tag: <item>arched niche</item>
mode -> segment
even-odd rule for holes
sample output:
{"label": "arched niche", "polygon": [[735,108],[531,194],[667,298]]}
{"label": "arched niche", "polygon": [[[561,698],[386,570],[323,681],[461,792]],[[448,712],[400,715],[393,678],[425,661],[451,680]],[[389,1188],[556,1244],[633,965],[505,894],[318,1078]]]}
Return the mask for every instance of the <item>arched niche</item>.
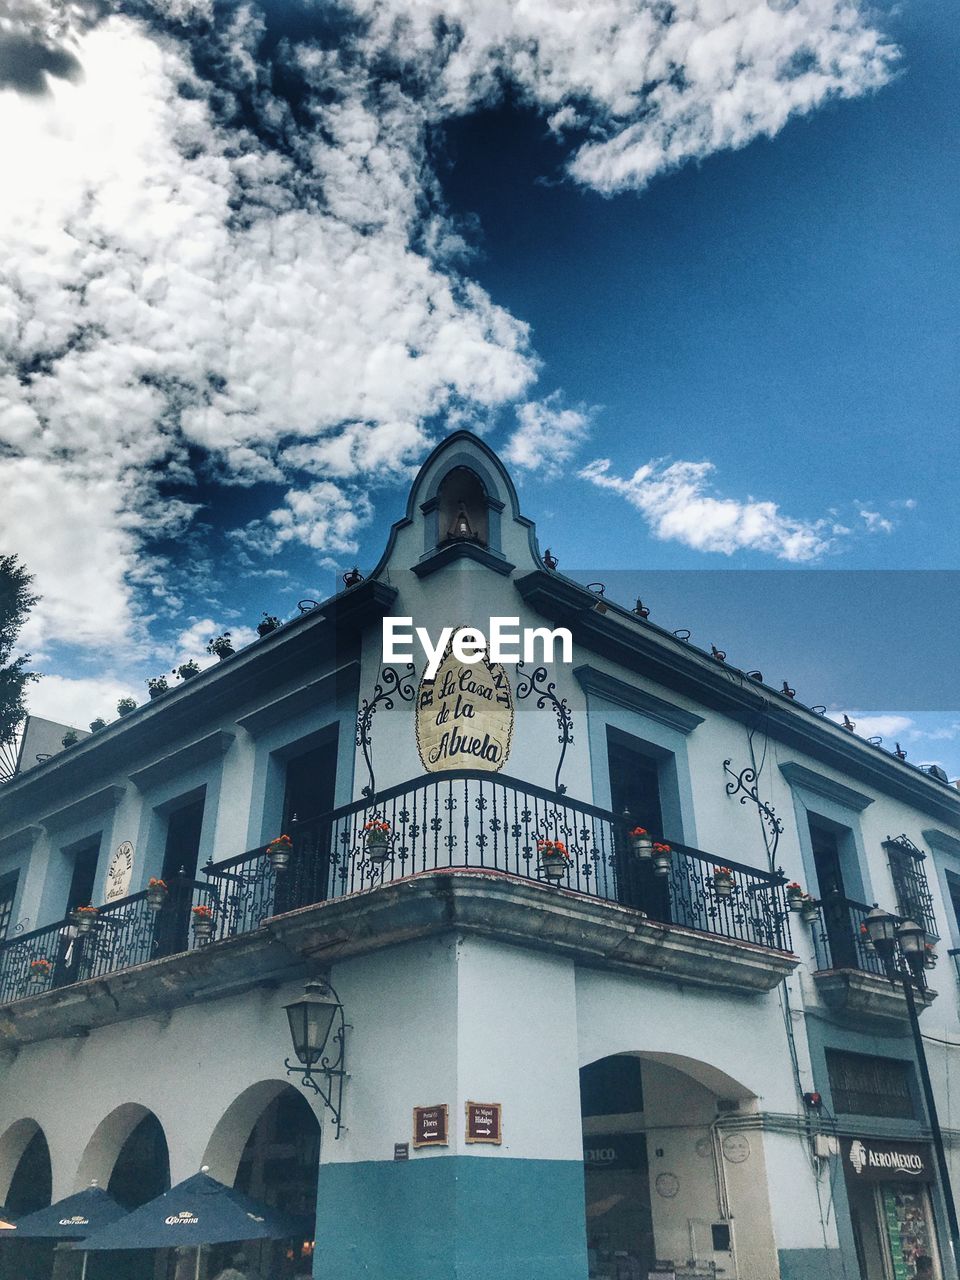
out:
{"label": "arched niche", "polygon": [[74,1189],[78,1191],[95,1181],[127,1208],[136,1208],[170,1187],[168,1146],[162,1127],[154,1113],[142,1105],[130,1102],[121,1104],[100,1122],[85,1148],[77,1172]]}
{"label": "arched niche", "polygon": [[0,1138],[0,1202],[15,1218],[51,1204],[52,1188],[52,1172],[48,1145],[43,1131],[35,1119],[23,1118],[10,1126]]}
{"label": "arched niche", "polygon": [[291,1118],[309,1147],[319,1153],[320,1126],[315,1113],[303,1093],[286,1081],[267,1079],[250,1086],[234,1099],[220,1118],[207,1145],[203,1161],[212,1176],[229,1185],[237,1185],[256,1198],[271,1198],[255,1174],[250,1180],[249,1166],[255,1162],[254,1147],[270,1144],[270,1135],[263,1131],[276,1120],[278,1111],[285,1113],[281,1118],[289,1124]]}
{"label": "arched niche", "polygon": [[481,480],[473,469],[463,466],[457,466],[448,471],[441,482],[438,491],[438,545],[442,546],[452,542],[471,541],[485,547],[489,542],[489,525],[488,496]]}

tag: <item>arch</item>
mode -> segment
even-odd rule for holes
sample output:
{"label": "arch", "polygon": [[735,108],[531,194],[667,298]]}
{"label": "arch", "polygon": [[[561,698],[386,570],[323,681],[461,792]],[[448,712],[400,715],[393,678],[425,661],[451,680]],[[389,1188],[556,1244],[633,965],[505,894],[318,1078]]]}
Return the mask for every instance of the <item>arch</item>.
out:
{"label": "arch", "polygon": [[0,1202],[14,1214],[29,1212],[50,1205],[52,1193],[52,1180],[49,1150],[45,1134],[37,1121],[31,1118],[22,1118],[9,1126],[0,1139]]}
{"label": "arch", "polygon": [[581,1069],[611,1057],[628,1056],[658,1063],[688,1076],[707,1090],[722,1098],[740,1101],[755,1100],[758,1095],[744,1084],[712,1064],[680,1054],[658,1051],[624,1049],[581,1064]]}
{"label": "arch", "polygon": [[122,1154],[129,1151],[128,1145],[135,1136],[139,1127],[149,1120],[151,1129],[158,1128],[163,1146],[163,1154],[168,1166],[159,1179],[169,1185],[169,1166],[166,1154],[166,1139],[159,1121],[153,1112],[139,1103],[127,1102],[118,1106],[99,1123],[84,1149],[74,1182],[74,1191],[80,1191],[94,1181],[104,1188],[108,1188]]}
{"label": "arch", "polygon": [[233,1187],[245,1146],[256,1123],[270,1103],[284,1090],[296,1091],[289,1082],[277,1079],[266,1079],[251,1085],[233,1100],[219,1119],[207,1144],[202,1163],[209,1168],[210,1176]]}

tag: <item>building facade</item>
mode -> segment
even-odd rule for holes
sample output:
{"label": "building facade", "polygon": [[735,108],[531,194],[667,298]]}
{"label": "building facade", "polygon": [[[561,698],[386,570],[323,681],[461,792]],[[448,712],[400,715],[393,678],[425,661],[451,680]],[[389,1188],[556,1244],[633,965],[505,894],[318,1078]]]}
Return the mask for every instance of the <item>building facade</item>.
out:
{"label": "building facade", "polygon": [[[314,1240],[259,1251],[262,1274],[346,1280],[561,1280],[722,1276],[732,1280],[881,1280],[957,1274],[903,990],[888,979],[861,926],[874,901],[925,928],[933,991],[917,995],[948,1159],[957,1158],[957,982],[947,952],[960,943],[960,793],[929,775],[549,567],[504,466],[481,441],[462,431],[447,438],[422,467],[379,565],[367,576],[210,669],[5,783],[0,801],[0,1200],[13,1216],[99,1181],[132,1207],[201,1168],[274,1204],[315,1215]],[[340,1120],[284,1066],[292,1051],[284,1008],[322,975],[343,1003],[345,1076],[327,1080]],[[384,662],[384,618],[437,642],[445,626],[490,629],[495,617],[533,635],[527,660],[496,663],[441,646],[432,680],[418,640],[406,657]],[[90,1275],[178,1275],[178,1259],[130,1256]],[[51,1258],[23,1254],[17,1274],[50,1274]],[[292,837],[284,866],[266,848],[282,832]],[[546,644],[555,629],[570,631],[571,653]]]}

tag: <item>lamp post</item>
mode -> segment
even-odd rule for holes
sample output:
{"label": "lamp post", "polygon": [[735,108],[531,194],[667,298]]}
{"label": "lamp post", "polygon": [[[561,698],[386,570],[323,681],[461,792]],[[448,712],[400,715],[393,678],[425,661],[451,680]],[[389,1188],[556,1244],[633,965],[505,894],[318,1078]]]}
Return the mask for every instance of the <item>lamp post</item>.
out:
{"label": "lamp post", "polygon": [[955,1269],[960,1248],[960,1230],[943,1140],[918,1017],[914,992],[927,990],[924,972],[924,949],[925,933],[921,926],[909,919],[898,924],[896,918],[875,905],[864,919],[868,934],[892,982],[899,979],[902,983],[937,1164],[945,1206]]}
{"label": "lamp post", "polygon": [[[301,1073],[301,1086],[313,1089],[332,1113],[332,1121],[336,1128],[335,1138],[339,1138],[342,1126],[342,1094],[345,1075],[345,1025],[342,1002],[329,982],[321,979],[306,983],[303,997],[285,1007],[295,1054],[301,1065],[292,1064],[289,1058],[284,1061],[288,1074]],[[318,1082],[316,1075],[326,1076],[326,1089]]]}

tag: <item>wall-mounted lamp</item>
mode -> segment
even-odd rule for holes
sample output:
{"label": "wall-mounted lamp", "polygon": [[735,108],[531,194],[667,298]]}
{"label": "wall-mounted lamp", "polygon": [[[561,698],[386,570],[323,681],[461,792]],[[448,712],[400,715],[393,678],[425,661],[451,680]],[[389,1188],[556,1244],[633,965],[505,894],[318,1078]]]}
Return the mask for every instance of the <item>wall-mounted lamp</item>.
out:
{"label": "wall-mounted lamp", "polygon": [[[336,1129],[335,1138],[339,1138],[342,1126],[342,1095],[345,1076],[345,1024],[342,1004],[334,988],[326,980],[314,980],[306,984],[303,997],[285,1007],[295,1054],[301,1065],[292,1064],[289,1058],[284,1061],[288,1074],[301,1073],[301,1086],[313,1089],[332,1113],[332,1121]],[[326,1088],[316,1079],[317,1075],[326,1077]]]}

